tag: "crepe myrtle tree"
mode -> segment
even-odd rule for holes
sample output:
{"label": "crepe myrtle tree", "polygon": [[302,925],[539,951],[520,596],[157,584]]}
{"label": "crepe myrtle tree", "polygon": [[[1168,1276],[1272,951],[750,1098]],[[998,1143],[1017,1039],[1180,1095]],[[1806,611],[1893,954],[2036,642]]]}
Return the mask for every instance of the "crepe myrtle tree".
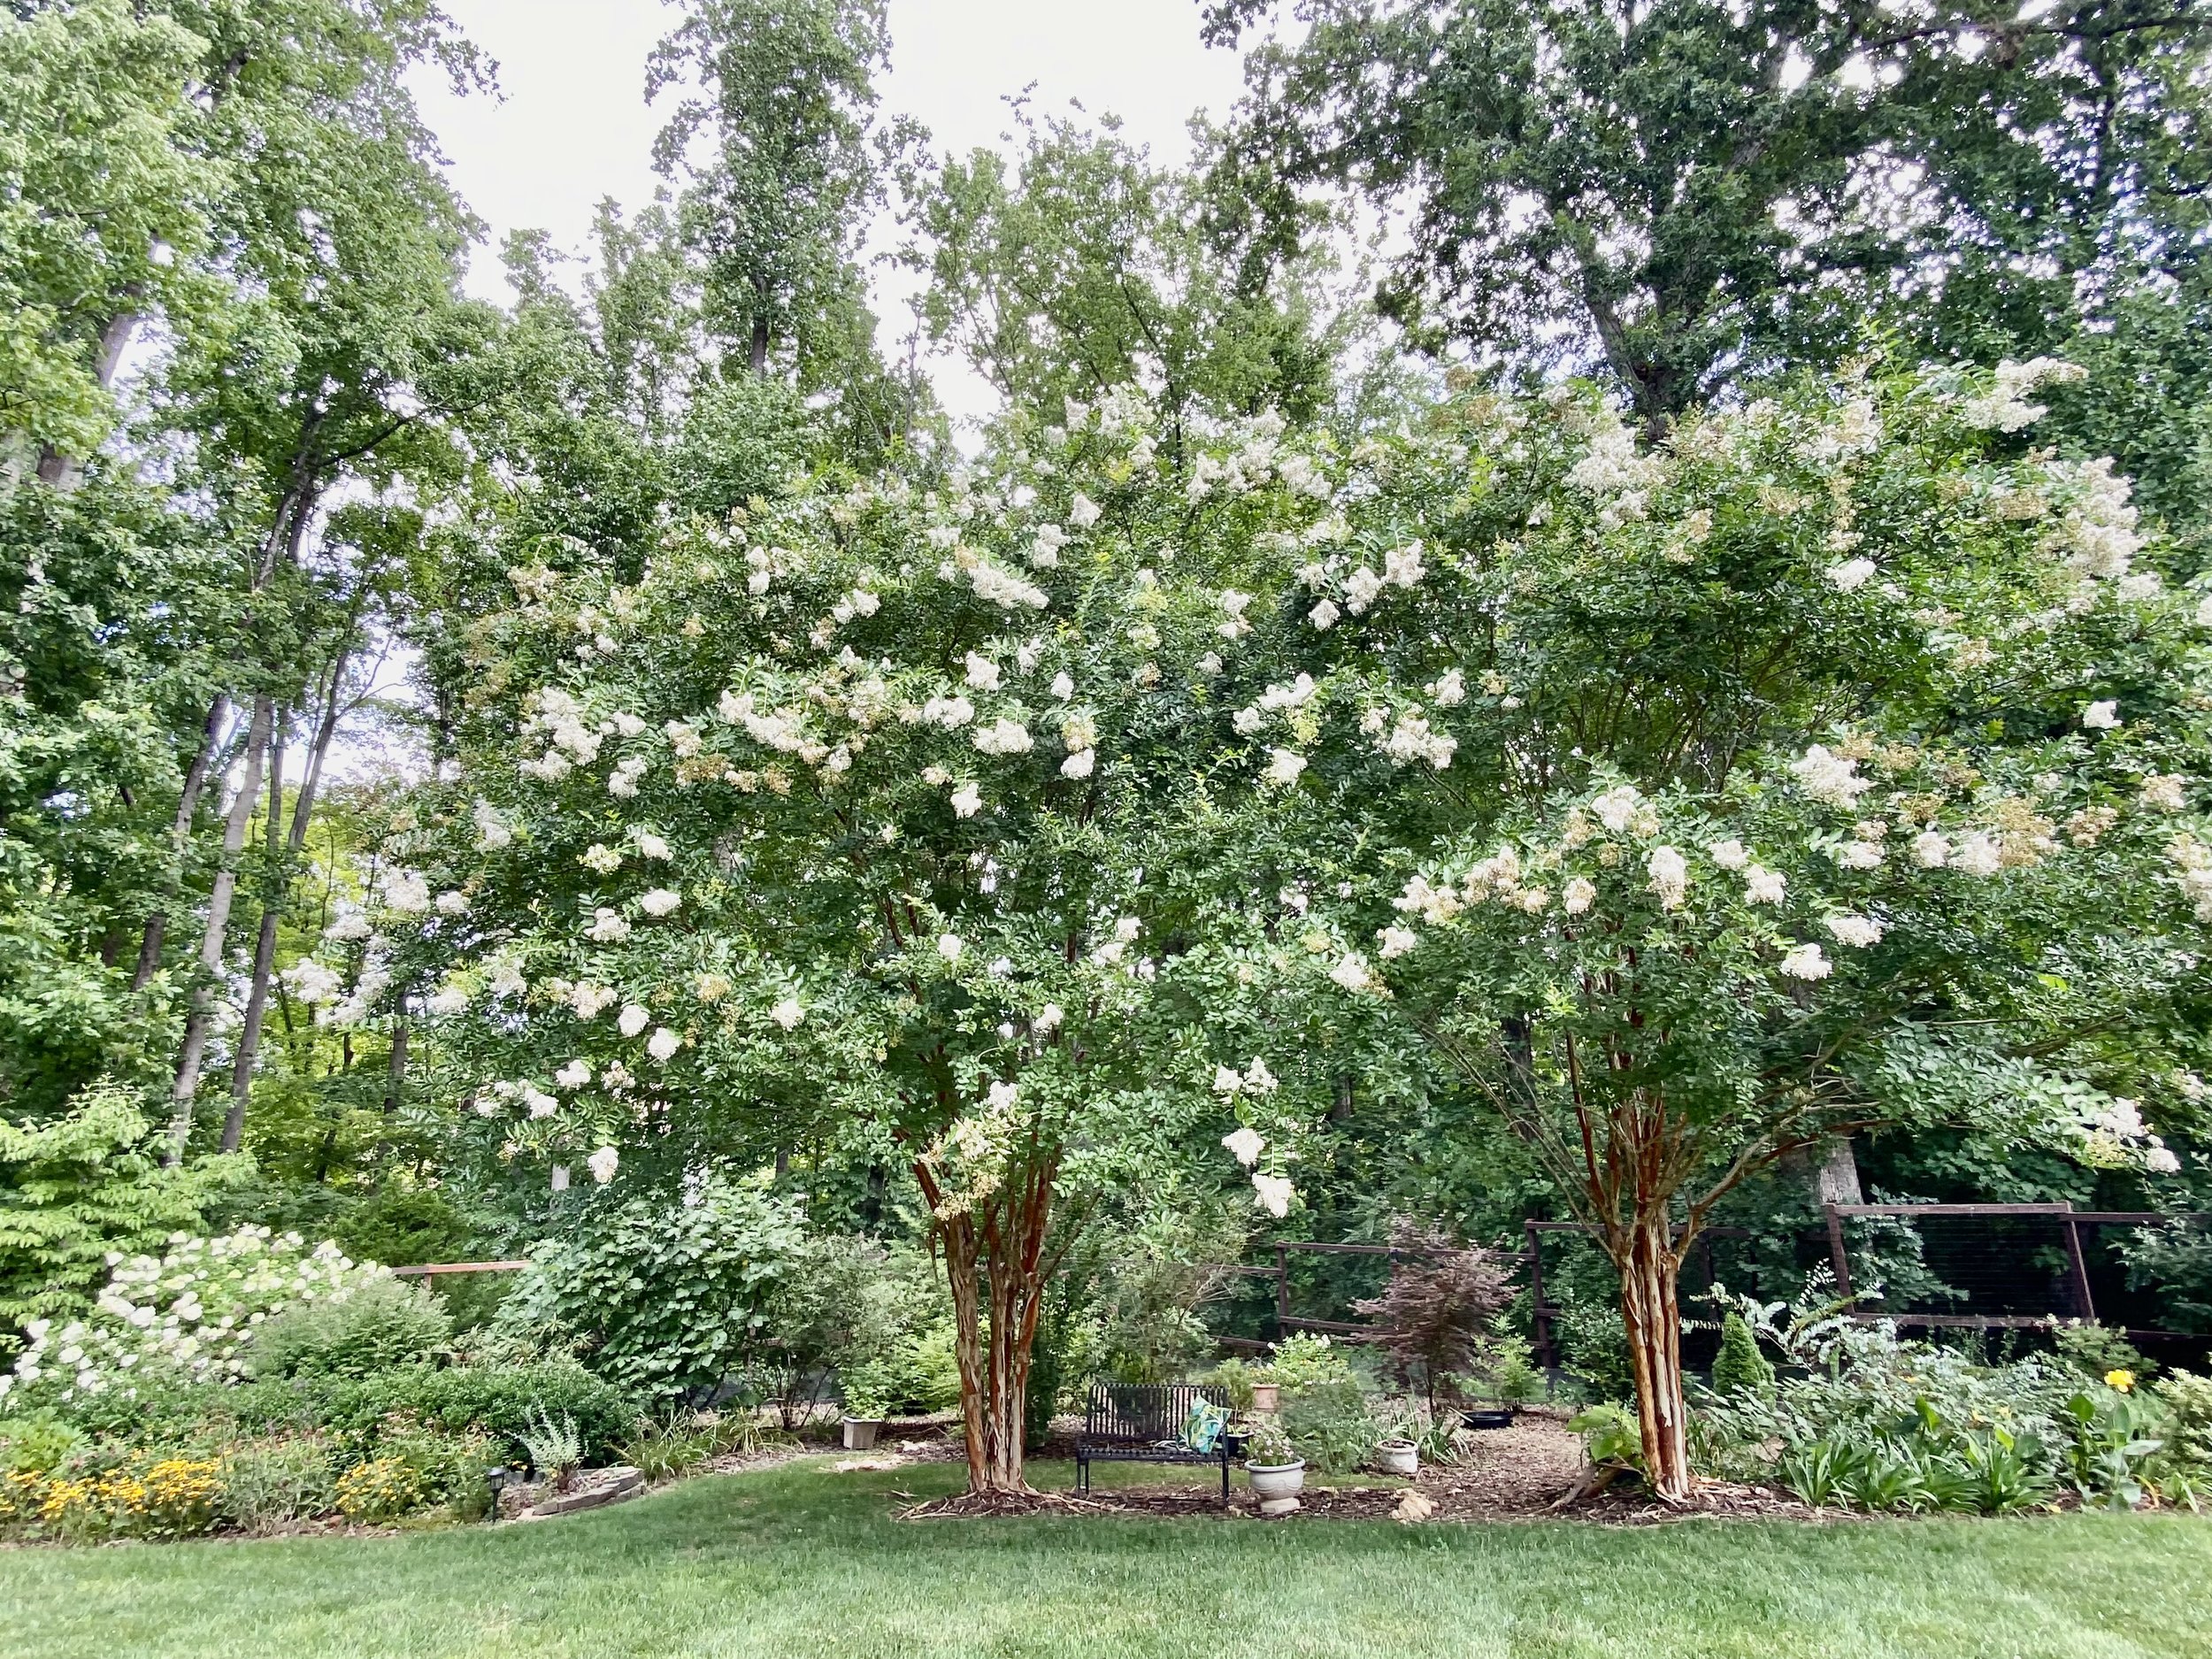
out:
{"label": "crepe myrtle tree", "polygon": [[1531,1146],[1617,1266],[1650,1484],[1669,1500],[1690,1492],[1676,1301],[1678,1267],[1718,1201],[1751,1171],[1833,1134],[1879,1124],[1959,1117],[2101,1164],[2171,1171],[2177,1158],[2143,1119],[2183,1120],[2198,1080],[2164,1037],[2177,1002],[2202,992],[2203,922],[2212,918],[2212,834],[2203,823],[2208,602],[2171,588],[2110,466],[2029,448],[2034,386],[2068,371],[2042,362],[1985,374],[1855,380],[1689,419],[1651,449],[1596,397],[1567,388],[1532,403],[1467,392],[1353,453],[1333,480],[1344,521],[1305,565],[1305,670],[1232,716],[1298,782],[1317,876],[1304,936],[1343,995],[1431,1049]]}
{"label": "crepe myrtle tree", "polygon": [[[453,775],[420,791],[414,833],[363,918],[382,986],[417,986],[442,1068],[466,1080],[463,1117],[508,1159],[672,1175],[793,1123],[903,1156],[927,1204],[955,1307],[971,1486],[980,1493],[1021,1488],[1024,1391],[1060,1201],[1196,1151],[1277,1216],[1288,1207],[1298,1091],[1256,1039],[1279,906],[1254,903],[1231,849],[1264,847],[1281,791],[1222,699],[1265,613],[1279,645],[1295,535],[1329,511],[1319,466],[1267,416],[1219,424],[1171,460],[1156,442],[1151,405],[1127,391],[1005,432],[980,465],[925,487],[897,477],[823,484],[663,538],[634,587],[535,565],[511,571],[516,604],[473,623],[474,682]],[[349,1018],[370,1010],[328,966],[312,989]]]}

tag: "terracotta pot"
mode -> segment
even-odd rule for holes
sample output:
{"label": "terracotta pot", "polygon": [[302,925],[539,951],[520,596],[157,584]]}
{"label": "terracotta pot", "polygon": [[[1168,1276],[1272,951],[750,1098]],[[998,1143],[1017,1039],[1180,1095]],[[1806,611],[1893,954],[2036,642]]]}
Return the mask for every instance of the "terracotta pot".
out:
{"label": "terracotta pot", "polygon": [[1386,1440],[1378,1446],[1373,1455],[1375,1465],[1381,1472],[1410,1478],[1417,1474],[1419,1466],[1417,1448],[1413,1442],[1402,1440]]}
{"label": "terracotta pot", "polygon": [[1294,1496],[1302,1490],[1305,1465],[1302,1459],[1286,1464],[1263,1466],[1247,1464],[1247,1471],[1252,1490],[1257,1498],[1265,1502]]}
{"label": "terracotta pot", "polygon": [[847,1417],[843,1423],[843,1444],[848,1450],[872,1450],[884,1425],[884,1420]]}
{"label": "terracotta pot", "polygon": [[1253,1409],[1259,1412],[1272,1413],[1279,1409],[1279,1385],[1273,1383],[1255,1383],[1253,1386]]}

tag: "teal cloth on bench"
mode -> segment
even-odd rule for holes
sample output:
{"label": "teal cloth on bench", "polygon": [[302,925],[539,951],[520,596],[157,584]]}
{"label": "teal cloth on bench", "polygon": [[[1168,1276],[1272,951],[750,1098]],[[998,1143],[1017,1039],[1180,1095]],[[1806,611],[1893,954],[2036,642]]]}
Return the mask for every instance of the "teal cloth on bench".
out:
{"label": "teal cloth on bench", "polygon": [[1210,1455],[1217,1450],[1229,1418],[1229,1413],[1220,1406],[1202,1399],[1194,1402],[1181,1432],[1181,1443],[1190,1450]]}

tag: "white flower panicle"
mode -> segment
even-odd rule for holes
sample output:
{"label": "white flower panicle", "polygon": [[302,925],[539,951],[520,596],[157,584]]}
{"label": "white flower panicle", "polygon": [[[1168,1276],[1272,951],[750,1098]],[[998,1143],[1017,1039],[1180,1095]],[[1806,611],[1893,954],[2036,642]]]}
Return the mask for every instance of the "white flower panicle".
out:
{"label": "white flower panicle", "polygon": [[664,918],[674,912],[681,904],[681,896],[679,891],[664,888],[656,888],[648,891],[639,898],[639,907],[648,915],[656,918]]}
{"label": "white flower panicle", "polygon": [[1814,799],[1843,809],[1855,809],[1861,796],[1873,787],[1872,780],[1857,776],[1857,761],[1834,753],[1824,745],[1813,745],[1790,766],[1804,793]]}
{"label": "white flower panicle", "polygon": [[1274,1176],[1255,1171],[1251,1177],[1256,1196],[1255,1202],[1271,1217],[1279,1219],[1286,1217],[1294,1192],[1292,1182],[1286,1178]]}
{"label": "white flower panicle", "polygon": [[1681,853],[1671,846],[1663,845],[1653,849],[1645,860],[1651,889],[1658,895],[1663,910],[1677,910],[1685,902],[1688,880],[1687,864]]}
{"label": "white flower panicle", "polygon": [[1854,948],[1870,948],[1879,942],[1886,930],[1884,924],[1873,918],[1850,914],[1839,914],[1826,918],[1824,925],[1839,943]]}
{"label": "white flower panicle", "polygon": [[1275,748],[1270,750],[1270,758],[1264,775],[1270,783],[1286,787],[1295,785],[1307,764],[1303,757],[1287,749]]}
{"label": "white flower panicle", "polygon": [[1817,943],[1807,943],[1794,947],[1785,955],[1778,965],[1778,972],[1785,977],[1809,982],[1825,979],[1832,972],[1832,964],[1827,959]]}
{"label": "white flower panicle", "polygon": [[593,1152],[587,1160],[587,1165],[595,1182],[603,1187],[612,1180],[618,1168],[619,1156],[617,1148],[611,1146],[602,1146]]}
{"label": "white flower panicle", "polygon": [[1242,1126],[1223,1137],[1221,1144],[1248,1170],[1253,1167],[1266,1145],[1265,1140],[1249,1126]]}
{"label": "white flower panicle", "polygon": [[642,1033],[645,1027],[650,1021],[650,1011],[641,1004],[629,1003],[623,1007],[618,1018],[618,1028],[624,1038],[634,1039]]}
{"label": "white flower panicle", "polygon": [[662,1026],[656,1029],[648,1041],[648,1051],[653,1059],[664,1064],[674,1056],[681,1046],[681,1040],[678,1033],[669,1027]]}

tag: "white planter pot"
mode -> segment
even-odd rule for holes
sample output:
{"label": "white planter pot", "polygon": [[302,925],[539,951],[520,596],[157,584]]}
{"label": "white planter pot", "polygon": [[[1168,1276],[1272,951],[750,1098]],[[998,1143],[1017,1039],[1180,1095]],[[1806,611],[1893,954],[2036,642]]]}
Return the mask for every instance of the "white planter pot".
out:
{"label": "white planter pot", "polygon": [[1373,1455],[1375,1465],[1381,1472],[1410,1478],[1417,1475],[1419,1464],[1417,1447],[1410,1441],[1386,1441],[1378,1446]]}
{"label": "white planter pot", "polygon": [[1247,1471],[1251,1487],[1256,1497],[1263,1502],[1294,1496],[1302,1490],[1305,1465],[1302,1459],[1287,1464],[1265,1466],[1247,1464]]}
{"label": "white planter pot", "polygon": [[869,1450],[874,1448],[884,1424],[883,1419],[863,1419],[849,1417],[843,1421],[843,1444],[848,1450]]}

